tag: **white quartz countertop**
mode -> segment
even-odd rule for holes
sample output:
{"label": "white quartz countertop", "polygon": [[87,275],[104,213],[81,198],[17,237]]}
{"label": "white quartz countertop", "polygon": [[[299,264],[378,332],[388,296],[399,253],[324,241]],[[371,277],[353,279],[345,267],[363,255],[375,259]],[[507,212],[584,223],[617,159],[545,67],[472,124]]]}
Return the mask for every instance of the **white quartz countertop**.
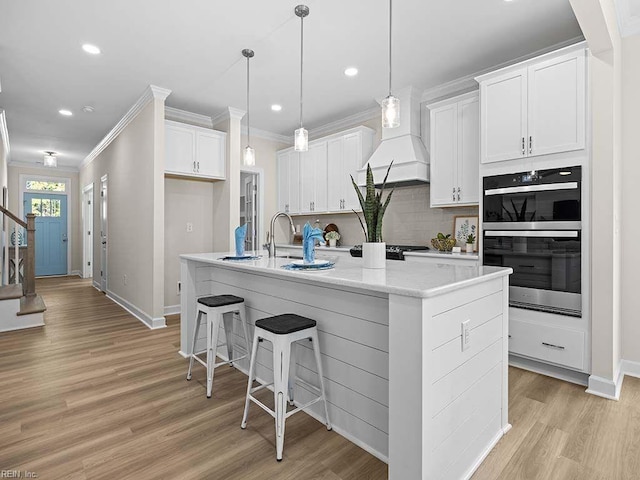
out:
{"label": "white quartz countertop", "polygon": [[[484,266],[472,266],[437,264],[425,264],[387,260],[385,269],[365,269],[361,258],[347,257],[338,255],[330,258],[335,262],[335,269],[312,271],[295,271],[283,269],[282,266],[290,263],[290,259],[278,257],[269,259],[266,251],[261,251],[261,257],[256,260],[230,261],[221,260],[228,255],[233,256],[233,252],[190,254],[179,255],[181,259],[241,271],[282,278],[297,279],[301,281],[331,286],[353,288],[406,296],[424,298],[431,297],[511,274],[512,268]],[[317,258],[328,258],[326,252],[318,252]]]}
{"label": "white quartz countertop", "polygon": [[[336,251],[349,252],[352,246],[339,246],[335,247],[323,246],[315,246],[316,250],[325,251]],[[284,244],[277,244],[275,249],[297,249],[302,250],[302,245]]]}

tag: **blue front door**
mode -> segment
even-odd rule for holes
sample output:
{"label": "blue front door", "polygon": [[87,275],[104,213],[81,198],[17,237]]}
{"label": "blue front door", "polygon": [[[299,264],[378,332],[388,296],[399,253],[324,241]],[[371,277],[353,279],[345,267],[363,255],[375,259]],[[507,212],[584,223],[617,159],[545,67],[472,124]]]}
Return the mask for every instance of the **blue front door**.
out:
{"label": "blue front door", "polygon": [[36,232],[35,236],[36,256],[36,276],[57,275],[67,274],[67,248],[68,243],[67,228],[67,196],[47,193],[24,193],[24,213],[34,213],[36,217],[35,222]]}

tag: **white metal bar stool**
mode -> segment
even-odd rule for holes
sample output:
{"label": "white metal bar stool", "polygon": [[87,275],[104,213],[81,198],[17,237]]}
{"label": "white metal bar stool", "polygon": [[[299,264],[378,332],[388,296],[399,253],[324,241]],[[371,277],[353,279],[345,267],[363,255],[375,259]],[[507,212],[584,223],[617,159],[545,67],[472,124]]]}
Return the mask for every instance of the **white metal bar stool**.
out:
{"label": "white metal bar stool", "polygon": [[[324,401],[326,425],[328,431],[332,429],[328,413],[317,333],[316,321],[311,319],[294,314],[285,314],[258,320],[255,324],[255,329],[251,357],[245,406],[241,428],[246,428],[250,401],[255,403],[268,413],[275,419],[276,437],[276,457],[278,461],[282,461],[286,418],[319,401]],[[310,384],[297,377],[296,366],[294,362],[292,386],[296,380],[318,393],[318,397],[299,407],[287,412],[287,398],[292,404],[293,400],[293,388],[288,388],[291,353],[294,342],[306,339],[312,340],[319,380],[320,388]],[[273,362],[274,382],[252,388],[255,375],[258,343],[263,340],[271,341],[273,348]],[[252,395],[256,391],[274,385],[275,412],[270,409]]]}
{"label": "white metal bar stool", "polygon": [[[207,368],[207,398],[211,398],[214,373],[215,368],[227,364],[233,365],[233,362],[240,360],[248,356],[250,351],[246,322],[246,312],[243,298],[232,295],[219,295],[199,298],[197,302],[197,315],[194,330],[193,341],[189,358],[189,366],[186,380],[191,380],[191,375],[194,359]],[[237,314],[242,327],[247,353],[237,358],[233,358],[233,350],[231,338],[232,332],[232,324],[223,317],[228,313]],[[206,338],[207,342],[206,351],[206,363],[196,356],[204,351],[194,352],[203,313],[206,317],[207,329]],[[219,328],[222,322],[224,324],[226,339],[226,344],[229,360],[215,363],[216,353],[218,345]]]}

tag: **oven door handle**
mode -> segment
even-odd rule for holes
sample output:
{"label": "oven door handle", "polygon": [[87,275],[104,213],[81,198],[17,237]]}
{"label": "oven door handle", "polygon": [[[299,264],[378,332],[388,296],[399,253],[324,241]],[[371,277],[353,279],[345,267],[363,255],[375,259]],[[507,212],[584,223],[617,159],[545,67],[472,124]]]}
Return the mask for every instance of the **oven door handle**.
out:
{"label": "oven door handle", "polygon": [[489,189],[484,191],[484,196],[490,196],[508,194],[518,193],[535,192],[577,189],[579,184],[576,182],[566,182],[562,183],[530,185]]}
{"label": "oven door handle", "polygon": [[494,230],[484,232],[485,236],[492,237],[531,237],[576,238],[578,237],[580,232],[576,230],[563,230],[559,231],[545,230],[529,230],[525,231],[519,230]]}

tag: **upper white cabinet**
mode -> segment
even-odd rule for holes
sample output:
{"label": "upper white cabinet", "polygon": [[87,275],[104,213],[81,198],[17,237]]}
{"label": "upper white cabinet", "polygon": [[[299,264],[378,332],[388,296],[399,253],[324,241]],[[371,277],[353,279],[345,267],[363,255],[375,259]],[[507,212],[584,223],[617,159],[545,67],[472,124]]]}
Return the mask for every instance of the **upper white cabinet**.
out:
{"label": "upper white cabinet", "polygon": [[481,163],[488,163],[519,158],[572,151],[585,148],[586,115],[586,50],[582,48],[564,49],[561,53],[548,54],[520,65],[506,68],[477,78],[480,85],[481,139]]}
{"label": "upper white cabinet", "polygon": [[361,210],[359,201],[351,180],[351,175],[355,180],[358,171],[371,155],[373,146],[373,130],[361,128],[354,132],[342,135],[328,140],[328,210],[333,212]]}
{"label": "upper white cabinet", "polygon": [[359,201],[351,183],[351,175],[355,175],[372,153],[374,131],[366,127],[359,127],[340,133],[309,142],[309,150],[299,154],[290,148],[277,152],[279,209],[291,214],[326,213],[360,210]]}
{"label": "upper white cabinet", "polygon": [[477,91],[445,100],[428,106],[430,113],[430,147],[431,171],[430,194],[431,207],[441,207],[471,205],[477,205],[479,201],[479,101]]}
{"label": "upper white cabinet", "polygon": [[292,214],[300,213],[300,155],[292,147],[281,151],[277,152],[278,189],[278,210]]}
{"label": "upper white cabinet", "polygon": [[301,192],[300,213],[321,212],[327,211],[327,193],[326,182],[320,181],[327,178],[327,142],[315,142],[310,144],[307,152],[300,152],[300,183]]}
{"label": "upper white cabinet", "polygon": [[226,133],[172,121],[166,119],[165,124],[165,173],[183,176],[217,179],[225,179],[225,145]]}

